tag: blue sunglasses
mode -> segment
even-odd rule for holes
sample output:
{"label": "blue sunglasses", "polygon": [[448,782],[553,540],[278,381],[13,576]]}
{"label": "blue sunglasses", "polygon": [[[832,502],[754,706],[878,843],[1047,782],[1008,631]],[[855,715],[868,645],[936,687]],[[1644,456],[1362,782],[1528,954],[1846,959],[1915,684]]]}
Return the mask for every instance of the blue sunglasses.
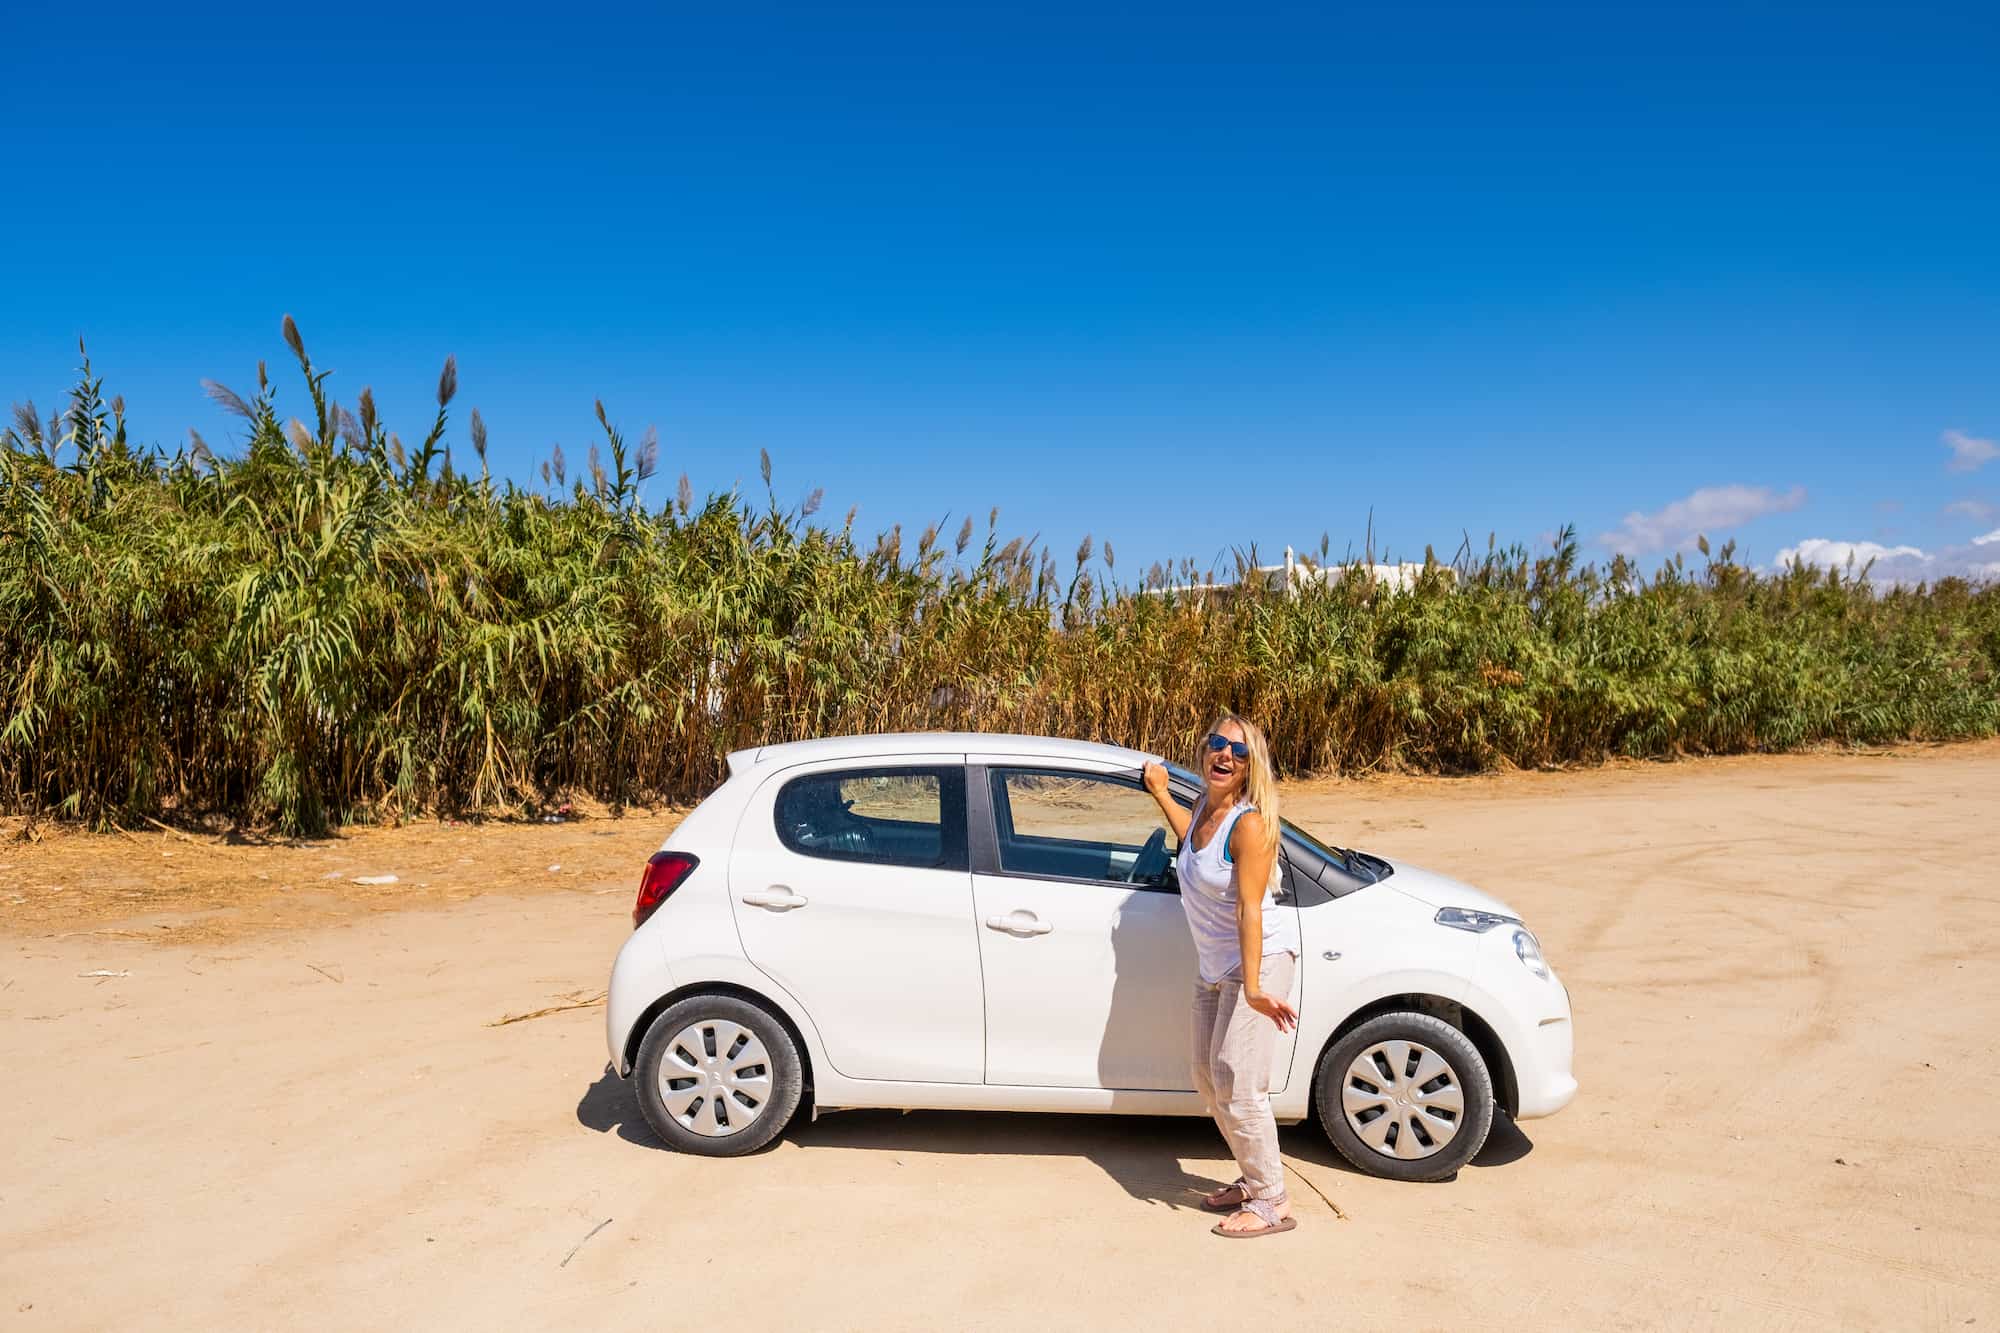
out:
{"label": "blue sunglasses", "polygon": [[1206,738],[1207,748],[1212,752],[1218,752],[1226,748],[1230,750],[1233,756],[1239,760],[1247,760],[1250,752],[1247,743],[1239,741],[1233,741],[1217,733],[1210,733]]}

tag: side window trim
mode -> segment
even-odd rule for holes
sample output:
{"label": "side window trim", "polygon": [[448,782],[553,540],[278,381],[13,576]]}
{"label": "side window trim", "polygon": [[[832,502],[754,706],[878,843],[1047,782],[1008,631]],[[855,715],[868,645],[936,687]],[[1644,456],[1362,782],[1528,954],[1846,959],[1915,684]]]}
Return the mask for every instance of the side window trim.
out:
{"label": "side window trim", "polygon": [[967,816],[967,839],[972,873],[985,875],[999,875],[998,837],[996,828],[988,766],[981,764],[968,764],[965,769],[965,792]]}
{"label": "side window trim", "polygon": [[[969,868],[968,808],[971,804],[967,771],[962,765],[932,762],[903,765],[861,762],[849,766],[819,769],[782,778],[771,802],[773,833],[785,851],[803,858],[847,864],[965,873]],[[940,859],[933,863],[893,860],[802,845],[793,838],[782,818],[785,794],[798,783],[818,780],[839,782],[853,777],[929,776],[938,780]]]}
{"label": "side window trim", "polygon": [[1179,885],[1147,885],[1118,880],[1004,869],[999,854],[1000,823],[1005,817],[1011,825],[1011,813],[999,810],[1000,794],[1007,773],[1044,774],[1098,780],[1144,792],[1143,784],[1137,776],[1126,772],[1068,768],[1024,759],[1022,763],[1002,765],[973,764],[967,767],[968,830],[974,872],[985,876],[1059,883],[1068,883],[1179,896]]}

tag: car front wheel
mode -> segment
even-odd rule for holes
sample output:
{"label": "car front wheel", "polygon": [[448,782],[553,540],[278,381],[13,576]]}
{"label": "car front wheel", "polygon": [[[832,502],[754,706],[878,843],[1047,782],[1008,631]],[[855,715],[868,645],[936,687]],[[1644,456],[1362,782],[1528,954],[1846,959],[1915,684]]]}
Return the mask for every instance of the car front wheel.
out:
{"label": "car front wheel", "polygon": [[1315,1080],[1316,1102],[1323,1127],[1340,1155],[1364,1173],[1409,1182],[1444,1180],[1454,1174],[1483,1147],[1494,1120],[1495,1102],[1491,1073],[1473,1043],[1460,1030],[1431,1015],[1407,1010],[1381,1015],[1364,1022],[1332,1044],[1322,1058]]}
{"label": "car front wheel", "polygon": [[641,1108],[652,1129],[672,1148],[707,1156],[735,1156],[757,1151],[781,1134],[802,1100],[802,1070],[799,1052],[787,1028],[764,1008],[730,995],[696,995],[673,1004],[656,1016],[641,1044],[633,1076]]}

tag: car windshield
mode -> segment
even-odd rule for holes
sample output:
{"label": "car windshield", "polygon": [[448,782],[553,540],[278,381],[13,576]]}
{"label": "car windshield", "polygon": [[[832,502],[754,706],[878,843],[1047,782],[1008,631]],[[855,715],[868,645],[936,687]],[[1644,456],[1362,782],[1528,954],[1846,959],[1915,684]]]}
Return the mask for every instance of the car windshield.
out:
{"label": "car windshield", "polygon": [[[1289,820],[1280,820],[1285,835],[1349,874],[1366,882],[1372,882],[1382,877],[1380,871],[1363,860],[1364,855],[1331,846]],[[1199,790],[1206,784],[1200,776],[1181,766],[1169,763],[1165,766],[1172,777]]]}

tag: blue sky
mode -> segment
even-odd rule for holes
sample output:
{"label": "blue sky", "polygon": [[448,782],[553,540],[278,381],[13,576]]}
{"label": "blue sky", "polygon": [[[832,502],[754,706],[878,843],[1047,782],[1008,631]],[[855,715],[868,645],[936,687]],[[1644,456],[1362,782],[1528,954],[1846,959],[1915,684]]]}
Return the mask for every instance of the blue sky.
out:
{"label": "blue sky", "polygon": [[659,426],[665,498],[681,470],[703,491],[756,480],[758,449],[769,448],[783,498],[824,486],[831,516],[859,504],[864,529],[1001,510],[1004,533],[1036,532],[1065,553],[1086,533],[1113,542],[1128,577],[1154,559],[1361,543],[1367,521],[1398,556],[1577,526],[1594,558],[1622,545],[1651,561],[1702,529],[1767,563],[1787,547],[1838,558],[1845,542],[1911,548],[1884,567],[1919,574],[1999,560],[2000,453],[2000,11],[1995,6],[1536,8],[763,6],[661,8],[225,10],[10,8],[8,93],[0,117],[10,187],[0,222],[0,396],[58,405],[81,333],[144,440],[231,439],[232,423],[202,397],[204,375],[247,391],[261,356],[283,377],[279,318],[292,312],[342,402],[371,383],[391,425],[420,436],[443,356],[459,357],[459,414],[480,407],[497,469],[528,483],[553,442],[582,455],[597,395],[629,433]]}

